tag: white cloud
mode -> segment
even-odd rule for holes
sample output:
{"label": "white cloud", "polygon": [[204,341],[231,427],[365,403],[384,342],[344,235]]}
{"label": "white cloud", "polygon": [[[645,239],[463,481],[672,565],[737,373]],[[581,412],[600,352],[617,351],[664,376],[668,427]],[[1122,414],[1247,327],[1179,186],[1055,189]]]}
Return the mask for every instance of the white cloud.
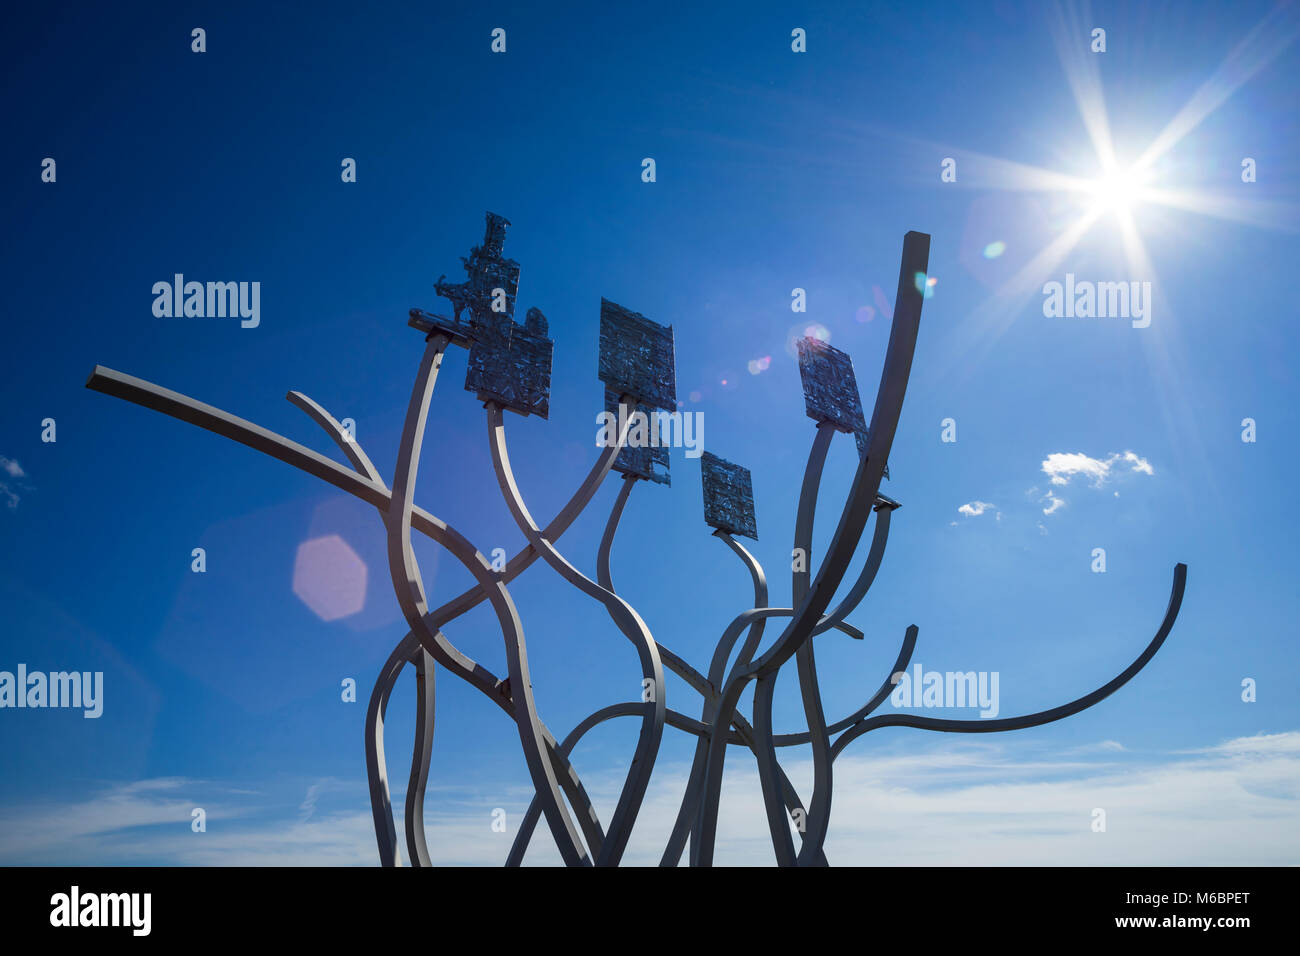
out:
{"label": "white cloud", "polygon": [[1099,488],[1111,477],[1116,465],[1120,463],[1128,465],[1131,471],[1153,476],[1155,472],[1149,462],[1130,450],[1122,453],[1112,453],[1104,459],[1093,458],[1083,453],[1050,453],[1042,463],[1041,469],[1050,479],[1053,485],[1063,486],[1068,484],[1073,477],[1082,476],[1091,482],[1093,488]]}
{"label": "white cloud", "polygon": [[1149,476],[1154,476],[1153,468],[1147,460],[1143,459],[1131,451],[1125,451],[1123,455],[1123,460],[1132,466],[1132,470],[1143,473]]}
{"label": "white cloud", "polygon": [[0,481],[0,499],[4,500],[7,507],[11,510],[15,510],[20,500],[19,491],[27,489],[19,480],[27,477],[25,471],[17,461],[0,455],[0,472],[12,479],[18,483],[12,485],[6,481]]}
{"label": "white cloud", "polygon": [[302,802],[299,807],[299,820],[304,823],[310,820],[315,813],[321,794],[327,791],[335,791],[341,789],[348,789],[348,783],[334,778],[324,778],[309,786]]}
{"label": "white cloud", "polygon": [[1103,740],[1095,743],[1083,745],[1072,749],[1070,753],[1076,754],[1099,753],[1126,753],[1127,750],[1120,742],[1112,740]]}
{"label": "white cloud", "polygon": [[[1009,740],[992,743],[939,743],[931,749],[879,752],[889,744],[859,740],[835,761],[835,795],[826,852],[832,865],[1179,865],[1292,865],[1300,861],[1300,730],[1270,737],[1242,738],[1184,755],[1134,755],[1112,740],[1065,751],[1045,751],[1042,744]],[[724,779],[715,860],[722,865],[772,865],[773,857],[753,761],[736,760]],[[658,768],[624,859],[629,865],[656,865],[677,812],[687,770],[685,766]],[[604,821],[616,800],[621,777],[593,780],[588,788]],[[805,800],[812,775],[811,760],[791,760],[782,751],[782,764]],[[559,862],[548,835],[540,827],[527,856],[530,864]],[[1113,833],[1091,832],[1093,807],[1106,809]],[[903,730],[921,741],[935,741],[938,736]]]}
{"label": "white cloud", "polygon": [[1251,737],[1237,738],[1191,753],[1224,754],[1238,756],[1276,754],[1290,755],[1300,757],[1300,733],[1293,732],[1274,734],[1261,734]]}
{"label": "white cloud", "polygon": [[1058,497],[1049,490],[1045,498],[1040,500],[1048,502],[1048,507],[1041,510],[1044,515],[1050,515],[1066,505],[1065,500]]}
{"label": "white cloud", "polygon": [[[1113,739],[1055,752],[1042,741],[937,742],[938,736],[903,730],[917,740],[907,750],[860,740],[835,761],[835,797],[826,853],[833,865],[1290,865],[1300,862],[1300,731],[1240,738],[1176,754],[1133,754]],[[293,805],[231,808],[233,789],[168,778],[118,786],[82,802],[59,805],[46,801],[0,811],[0,863],[156,863],[189,865],[376,865],[377,853],[363,781],[337,786],[348,793],[348,806],[297,820]],[[529,797],[515,788],[485,785],[479,792],[463,787],[432,788],[426,806],[430,851],[438,865],[501,865]],[[717,842],[717,863],[768,866],[774,861],[753,761],[727,761]],[[623,862],[631,865],[656,865],[675,818],[689,768],[681,762],[658,765]],[[614,772],[583,774],[601,820],[607,822],[624,777]],[[559,858],[543,822],[526,857],[529,864],[555,864]],[[806,800],[812,763],[783,750],[783,766]],[[189,810],[199,804],[225,823],[198,835],[189,830]],[[1093,807],[1106,809],[1113,833],[1091,832]],[[491,808],[506,808],[509,833],[491,831]],[[404,860],[400,792],[392,795]]]}
{"label": "white cloud", "polygon": [[1110,466],[1101,460],[1095,459],[1081,453],[1050,453],[1042,463],[1041,470],[1050,477],[1052,483],[1056,485],[1066,485],[1075,474],[1085,474],[1098,484],[1106,478]]}
{"label": "white cloud", "polygon": [[968,516],[979,516],[983,514],[988,510],[996,507],[991,503],[975,500],[959,506],[957,510],[961,513]]}
{"label": "white cloud", "polygon": [[[184,778],[156,778],[114,785],[83,801],[59,804],[44,802],[32,806],[0,809],[0,861],[28,860],[35,863],[64,862],[111,862],[102,849],[129,845],[139,839],[148,842],[140,828],[164,825],[177,828],[188,837],[194,807],[204,807],[208,821],[230,818],[239,813],[223,804],[227,791]],[[215,789],[220,806],[212,803]]]}

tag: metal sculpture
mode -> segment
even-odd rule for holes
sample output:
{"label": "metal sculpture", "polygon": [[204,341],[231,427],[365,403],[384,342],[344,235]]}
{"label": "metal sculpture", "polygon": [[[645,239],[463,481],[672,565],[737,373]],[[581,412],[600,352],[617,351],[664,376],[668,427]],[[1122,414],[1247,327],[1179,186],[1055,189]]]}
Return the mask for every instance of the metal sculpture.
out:
{"label": "metal sculpture", "polygon": [[[1155,636],[1130,667],[1090,694],[1051,710],[1014,718],[954,720],[899,714],[871,716],[893,689],[890,675],[859,710],[829,723],[821,703],[813,638],[832,629],[861,641],[864,633],[844,620],[864,598],[880,567],[896,502],[880,491],[903,402],[918,332],[930,237],[913,231],[906,234],[890,336],[871,420],[866,422],[849,356],[814,338],[797,346],[807,411],[817,424],[798,504],[790,606],[771,607],[765,571],[733,535],[758,539],[750,471],[707,452],[702,456],[705,521],[740,560],[753,580],[753,606],[734,617],[716,644],[706,675],[654,638],[642,617],[615,591],[609,559],[620,519],[637,480],[668,483],[666,450],[637,439],[651,417],[676,410],[673,329],[602,298],[598,374],[618,427],[567,504],[543,527],[531,516],[514,479],[507,450],[503,410],[547,418],[552,348],[544,315],[530,308],[523,326],[513,320],[520,266],[503,255],[507,219],[488,212],[485,240],[464,261],[468,281],[434,288],[454,304],[451,318],[412,308],[408,324],[425,333],[426,345],[412,392],[390,487],[359,445],[329,412],[299,391],[286,395],[328,434],[349,462],[350,468],[264,428],[157,385],[97,365],[86,387],[151,408],[249,446],[309,473],[376,507],[384,525],[393,590],[410,630],[392,651],[376,680],[365,719],[365,744],[371,800],[381,865],[400,865],[400,855],[388,784],[383,735],[388,698],[407,663],[414,667],[417,693],[416,732],[403,820],[407,852],[412,865],[430,865],[422,812],[434,731],[436,666],[440,666],[479,690],[514,720],[535,793],[505,862],[519,865],[543,817],[566,865],[619,864],[649,782],[665,726],[696,736],[695,755],[682,803],[660,863],[677,865],[689,841],[692,865],[712,865],[722,776],[728,747],[745,747],[756,757],[773,850],[779,865],[825,865],[835,758],[860,735],[886,725],[965,734],[1015,730],[1059,720],[1095,704],[1130,680],[1154,655],[1171,631],[1183,597],[1187,567],[1176,564],[1170,602]],[[542,722],[533,697],[523,626],[507,586],[539,558],[601,606],[639,654],[644,699],[614,704],[589,715],[560,742]],[[465,387],[485,403],[489,450],[505,504],[528,543],[497,571],[462,534],[413,502],[417,470],[432,391],[446,350],[453,345],[470,349]],[[639,717],[641,730],[613,815],[603,827],[569,757],[590,729],[617,717]],[[860,458],[829,547],[812,575],[810,554],[821,475],[833,434],[853,433]],[[561,537],[592,499],[611,469],[624,477],[598,549],[595,581],[580,572],[556,548]],[[502,680],[455,648],[442,628],[484,600],[490,603],[501,630],[510,674]],[[431,611],[411,545],[413,531],[431,537],[471,573],[476,585]],[[771,711],[777,674],[794,658],[808,731],[775,734]],[[807,804],[796,793],[777,758],[778,748],[811,744],[815,781]],[[703,699],[700,719],[666,707],[665,669],[678,675]],[[873,512],[876,522],[863,567],[839,603],[830,607]],[[907,668],[919,632],[908,627],[891,676]],[[768,619],[785,620],[784,628],[759,655]],[[739,711],[741,693],[755,684],[752,717]],[[746,637],[730,668],[727,664],[743,632]]]}

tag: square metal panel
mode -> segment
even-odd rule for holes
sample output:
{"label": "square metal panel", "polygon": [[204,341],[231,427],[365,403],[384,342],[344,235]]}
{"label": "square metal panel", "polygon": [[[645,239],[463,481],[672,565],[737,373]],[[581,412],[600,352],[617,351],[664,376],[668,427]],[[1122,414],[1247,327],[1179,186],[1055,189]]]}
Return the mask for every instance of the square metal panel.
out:
{"label": "square metal panel", "polygon": [[474,392],[481,401],[490,401],[522,415],[536,414],[545,420],[549,412],[549,391],[554,343],[546,336],[548,325],[539,309],[530,309],[525,325],[519,325],[506,316],[491,312],[472,323],[473,342],[470,348],[465,385],[466,390]]}
{"label": "square metal panel", "polygon": [[[798,357],[807,415],[818,422],[829,422],[841,432],[853,433],[860,457],[867,454],[869,443],[869,432],[867,427],[851,360],[848,354],[816,338],[806,336],[797,343]],[[889,477],[887,464],[883,476]]]}
{"label": "square metal panel", "polygon": [[[865,434],[866,426],[851,359],[846,353],[812,337],[805,337],[796,344],[807,415],[816,421],[832,423],[839,431]],[[860,449],[865,450],[865,446],[860,443]]]}
{"label": "square metal panel", "polygon": [[640,404],[670,412],[676,411],[674,343],[672,327],[660,325],[642,315],[603,298],[601,304],[600,341],[598,377],[616,396],[625,394],[635,397]]}
{"label": "square metal panel", "polygon": [[758,540],[750,470],[705,451],[701,456],[705,520],[708,525],[731,534],[736,534]]}
{"label": "square metal panel", "polygon": [[[651,434],[650,419],[658,411],[643,404],[626,406],[626,415],[631,419],[637,412],[644,416],[645,428],[639,431],[635,418],[629,430],[629,440],[638,437],[635,433],[643,432],[645,438],[636,445],[624,444],[612,467],[615,471],[670,486],[669,464],[670,463],[668,447],[649,444]],[[605,410],[614,414],[616,422],[620,412],[619,395],[607,388],[605,395]]]}

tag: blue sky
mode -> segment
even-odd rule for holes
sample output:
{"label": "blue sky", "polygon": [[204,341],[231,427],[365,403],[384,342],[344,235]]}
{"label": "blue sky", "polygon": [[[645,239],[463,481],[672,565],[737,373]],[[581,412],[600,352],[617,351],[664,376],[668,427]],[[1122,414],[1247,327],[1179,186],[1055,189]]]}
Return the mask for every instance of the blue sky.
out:
{"label": "blue sky", "polygon": [[[852,712],[888,673],[907,625],[921,629],[914,660],[930,670],[999,672],[1002,717],[1054,707],[1108,681],[1146,645],[1165,610],[1174,563],[1189,565],[1187,593],[1171,639],[1141,675],[1098,707],[1050,727],[971,740],[896,728],[861,737],[841,758],[827,853],[832,862],[1295,863],[1300,844],[1294,513],[1296,336],[1292,287],[1299,221],[1296,5],[1228,4],[716,4],[707,9],[497,6],[471,12],[367,4],[300,12],[251,4],[25,8],[4,35],[7,322],[0,438],[0,669],[104,671],[104,713],[0,709],[0,862],[375,862],[360,733],[377,668],[406,630],[389,584],[381,524],[373,509],[253,450],[82,386],[96,363],[175,389],[335,456],[331,443],[283,394],[297,388],[345,418],[383,474],[390,474],[422,338],[405,324],[408,308],[445,309],[432,285],[481,239],[485,209],[512,220],[505,251],[522,265],[519,310],[540,306],[556,342],[550,420],[507,418],[512,460],[530,510],[545,521],[570,496],[596,455],[598,301],[602,295],[675,328],[678,398],[704,416],[704,447],[752,469],[760,540],[753,547],[783,604],[799,481],[813,435],[788,342],[812,328],[851,355],[868,406],[878,381],[904,232],[929,232],[933,279],[885,492],[902,503],[875,588],[851,619],[866,641],[828,634],[817,649],[828,716]],[[614,548],[613,580],[661,641],[702,670],[724,625],[751,602],[749,575],[703,523],[698,462],[672,451],[672,486],[637,485]],[[491,810],[523,811],[529,783],[513,726],[473,690],[442,671],[428,806],[431,854],[440,862],[500,863],[509,839],[490,830]],[[538,563],[510,587],[523,618],[540,714],[558,735],[601,706],[639,696],[637,658],[601,608]],[[434,396],[416,500],[488,552],[523,544],[495,487],[480,404],[461,389],[466,355],[451,352]],[[1084,281],[1153,283],[1152,323],[1044,316],[1042,286],[1070,274]],[[178,273],[200,281],[260,281],[261,320],[154,317],[152,286]],[[771,862],[751,759],[730,760],[718,862]],[[667,832],[694,740],[669,729],[628,862],[652,861]],[[1121,169],[1158,143],[1135,203],[1107,206],[1043,172],[1090,182],[1100,175],[1096,119],[1103,116]],[[593,731],[575,757],[606,819],[637,728],[628,720]],[[327,622],[293,590],[302,545],[336,557],[337,589],[363,594],[360,611]],[[832,443],[813,552],[826,544],[854,469],[854,443],[844,435]],[[447,627],[450,640],[501,676],[507,671],[494,619],[483,607]],[[611,479],[559,548],[588,574],[618,482]],[[434,602],[461,592],[470,577],[426,540],[416,548]],[[388,758],[400,793],[414,700],[406,681],[390,703]],[[803,711],[790,676],[778,687],[777,728],[800,730]],[[673,678],[667,705],[698,716],[699,697]],[[782,754],[801,793],[811,781],[807,752]],[[1042,255],[1086,216],[1096,220],[1057,256]],[[191,808],[208,810],[208,833],[190,833]],[[529,861],[556,860],[542,833]],[[492,28],[507,30],[506,53],[490,52]],[[339,699],[346,677],[360,686],[358,704]],[[1109,811],[1105,835],[1089,828],[1096,807]],[[194,547],[207,550],[207,572],[189,570]],[[1090,52],[1092,28],[1106,29],[1106,52]],[[792,289],[806,289],[807,313],[791,312]],[[343,158],[357,160],[357,182],[340,181]],[[191,52],[192,28],[206,29],[206,53]],[[793,28],[806,30],[807,53],[791,51]]]}

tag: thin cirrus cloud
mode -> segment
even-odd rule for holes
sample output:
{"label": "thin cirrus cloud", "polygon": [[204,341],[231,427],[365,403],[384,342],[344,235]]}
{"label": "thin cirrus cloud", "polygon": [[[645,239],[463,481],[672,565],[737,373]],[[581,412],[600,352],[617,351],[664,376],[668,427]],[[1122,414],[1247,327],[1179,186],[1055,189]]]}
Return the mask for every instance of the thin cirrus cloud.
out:
{"label": "thin cirrus cloud", "polygon": [[976,500],[962,505],[957,509],[961,514],[969,516],[978,516],[982,515],[986,512],[995,508],[994,504],[987,502]]}
{"label": "thin cirrus cloud", "polygon": [[3,500],[9,509],[16,509],[20,499],[18,492],[22,487],[18,482],[27,477],[25,472],[18,461],[0,455],[0,500]]}
{"label": "thin cirrus cloud", "polygon": [[[847,784],[842,800],[838,795],[826,851],[833,864],[938,865],[1288,865],[1300,858],[1300,730],[1238,738],[1174,753],[1134,753],[1115,740],[1102,740],[1061,754],[1027,742],[948,744],[906,753],[844,754],[836,764],[836,776]],[[0,808],[0,863],[376,866],[377,854],[363,782],[325,781],[307,791],[316,812],[304,820],[297,799],[275,799],[189,780],[167,779],[117,785],[72,803],[45,802]],[[434,787],[425,804],[433,862],[443,865],[501,865],[529,799],[526,790],[500,781],[495,785]],[[725,813],[719,818],[718,861],[730,865],[771,865],[772,851],[755,771],[741,767],[722,784]],[[624,862],[655,866],[675,819],[688,767],[667,765],[652,783]],[[624,777],[614,768],[588,776],[587,788],[600,812],[607,812],[617,800]],[[545,826],[538,826],[525,862],[532,864],[560,862]],[[201,835],[190,831],[190,811],[201,792],[211,821],[224,821]],[[1123,822],[1122,837],[1092,831],[1093,807]],[[795,780],[811,776],[810,761],[790,760],[785,768]],[[337,791],[337,805],[322,814],[312,798]],[[494,806],[506,809],[507,833],[490,826]],[[1187,820],[1196,820],[1197,839],[1187,840]]]}

